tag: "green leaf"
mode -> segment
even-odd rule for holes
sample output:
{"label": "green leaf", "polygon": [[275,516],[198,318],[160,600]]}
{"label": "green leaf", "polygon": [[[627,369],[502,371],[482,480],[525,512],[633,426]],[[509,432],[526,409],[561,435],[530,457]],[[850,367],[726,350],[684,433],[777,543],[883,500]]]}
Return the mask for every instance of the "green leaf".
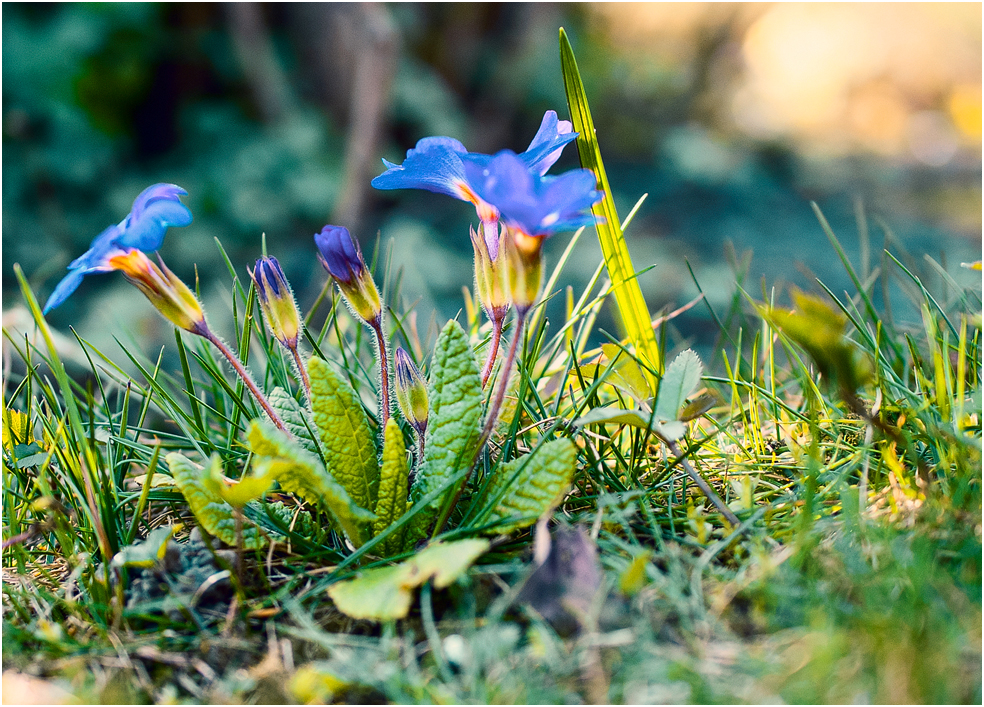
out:
{"label": "green leaf", "polygon": [[660,383],[655,409],[655,419],[659,421],[673,421],[679,419],[680,411],[687,398],[699,385],[703,370],[702,364],[696,353],[688,349],[679,354],[668,366]]}
{"label": "green leaf", "polygon": [[[236,546],[236,522],[233,508],[220,497],[209,489],[202,483],[203,469],[179,453],[173,452],[166,456],[166,461],[177,486],[184,496],[201,527],[210,534],[230,546]],[[242,530],[243,546],[248,549],[255,549],[263,546],[266,540],[257,527],[244,522]],[[209,462],[210,466],[209,473],[221,473],[221,460],[218,455],[213,455]]]}
{"label": "green leaf", "polygon": [[781,330],[784,335],[804,349],[811,357],[823,377],[835,381],[845,389],[853,392],[870,377],[870,372],[864,364],[855,360],[854,349],[844,332],[848,320],[846,316],[819,297],[794,290],[791,294],[794,306],[793,310],[760,307],[760,312],[773,326]]}
{"label": "green leaf", "polygon": [[628,393],[637,403],[646,402],[652,395],[652,388],[645,372],[636,361],[619,347],[614,344],[602,344],[601,348],[607,359],[614,362],[614,369],[606,381],[612,385],[620,388]]}
{"label": "green leaf", "polygon": [[582,166],[594,172],[598,182],[598,188],[604,192],[603,200],[592,207],[592,213],[603,218],[605,222],[595,225],[622,324],[639,357],[655,370],[662,371],[661,361],[650,314],[633,267],[604,166],[584,87],[579,74],[574,54],[565,31],[560,28],[561,65],[573,129],[579,133],[576,143]]}
{"label": "green leaf", "polygon": [[491,532],[505,533],[532,525],[538,518],[560,502],[570,486],[576,462],[577,448],[569,439],[557,439],[546,443],[533,453],[525,455],[502,465],[497,469],[484,497],[492,510],[487,517],[488,522],[497,522],[519,517],[512,522],[497,525]]}
{"label": "green leaf", "polygon": [[[411,490],[410,499],[413,505],[439,487],[464,466],[472,463],[480,433],[482,413],[482,389],[477,363],[467,335],[457,321],[452,320],[444,328],[436,343],[429,385],[428,396],[431,407],[426,435],[425,455]],[[440,509],[446,496],[457,491],[450,487],[447,492],[436,499],[424,510],[418,513],[410,523],[406,543],[411,546],[424,537]]]}
{"label": "green leaf", "polygon": [[175,532],[181,529],[182,525],[178,524],[158,528],[149,533],[144,541],[125,547],[112,558],[112,567],[153,567],[156,563],[164,558],[168,542]]}
{"label": "green leaf", "polygon": [[350,497],[362,508],[374,508],[376,500],[380,472],[374,440],[366,414],[356,393],[345,379],[335,372],[328,363],[318,357],[311,357],[308,366],[311,388],[311,404],[314,422],[317,426],[329,473],[344,487]]}
{"label": "green leaf", "polygon": [[337,583],[328,587],[328,594],[341,612],[353,618],[383,621],[406,618],[412,602],[412,590],[432,579],[435,588],[444,588],[456,581],[490,546],[488,541],[480,539],[468,539],[455,542],[432,544],[413,557],[397,565],[370,569],[362,572],[357,578]]}
{"label": "green leaf", "polygon": [[268,400],[271,406],[280,417],[289,431],[294,435],[300,445],[307,451],[321,456],[317,440],[317,427],[307,417],[307,413],[303,408],[290,394],[280,387],[276,387],[268,396]]}
{"label": "green leaf", "polygon": [[270,474],[277,478],[285,491],[295,494],[315,505],[321,505],[327,509],[337,524],[357,548],[369,539],[369,530],[367,524],[376,519],[374,514],[356,504],[344,487],[328,474],[317,457],[303,448],[267,420],[259,419],[251,422],[247,434],[247,441],[254,454],[254,471],[256,475]]}
{"label": "green leaf", "polygon": [[241,509],[248,503],[263,497],[277,479],[269,473],[256,474],[257,470],[254,466],[254,475],[243,475],[239,480],[232,480],[225,477],[218,466],[212,464],[202,476],[201,480],[204,487],[234,507]]}
{"label": "green leaf", "polygon": [[[404,514],[407,508],[409,467],[403,434],[398,423],[391,417],[385,429],[378,502],[375,511],[377,517],[373,527],[373,535],[379,535]],[[399,553],[403,546],[404,527],[384,541],[378,548],[378,554],[383,557]]]}
{"label": "green leaf", "polygon": [[653,414],[640,409],[624,410],[616,408],[596,408],[574,421],[573,425],[581,427],[591,424],[616,424],[627,425],[650,430],[666,441],[674,441],[682,437],[686,430],[686,426],[680,421],[659,422],[655,419]]}
{"label": "green leaf", "polygon": [[638,554],[621,574],[619,580],[619,587],[621,592],[625,595],[630,597],[635,595],[643,588],[646,583],[647,578],[646,573],[648,562],[652,554],[652,550],[644,550]]}

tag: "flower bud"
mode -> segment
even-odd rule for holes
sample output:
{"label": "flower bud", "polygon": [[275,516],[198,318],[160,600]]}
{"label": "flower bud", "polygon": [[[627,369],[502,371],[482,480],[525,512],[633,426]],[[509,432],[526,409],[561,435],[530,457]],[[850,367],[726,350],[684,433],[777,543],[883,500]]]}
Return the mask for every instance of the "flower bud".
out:
{"label": "flower bud", "polygon": [[395,388],[398,405],[408,421],[421,437],[425,434],[429,410],[426,384],[421,374],[412,361],[408,353],[401,347],[397,347],[395,351],[395,360],[394,364],[396,384]]}
{"label": "flower bud", "polygon": [[493,243],[489,244],[488,237],[490,233],[487,224],[483,224],[484,236],[470,227],[470,234],[475,256],[475,281],[476,291],[483,308],[490,320],[502,319],[509,307],[509,300],[505,291],[502,264],[506,258],[501,257],[503,232],[497,224],[493,224],[494,229]]}
{"label": "flower bud", "polygon": [[381,315],[381,303],[377,288],[366,266],[359,246],[346,228],[328,225],[313,237],[320,252],[319,260],[335,281],[343,295],[355,313],[368,323],[376,322]]}
{"label": "flower bud", "polygon": [[301,329],[301,318],[290,287],[276,258],[271,256],[257,259],[254,270],[249,273],[256,286],[261,309],[270,332],[284,347],[293,350],[297,345],[298,335]]}
{"label": "flower bud", "polygon": [[112,268],[121,271],[127,279],[138,287],[163,316],[180,328],[199,335],[204,335],[208,330],[205,321],[202,306],[191,289],[169,270],[159,257],[160,267],[152,262],[142,251],[133,249],[111,257],[108,262]]}
{"label": "flower bud", "polygon": [[510,297],[519,314],[525,314],[537,300],[542,282],[542,238],[528,235],[515,227],[507,227],[505,240],[506,266],[506,277]]}

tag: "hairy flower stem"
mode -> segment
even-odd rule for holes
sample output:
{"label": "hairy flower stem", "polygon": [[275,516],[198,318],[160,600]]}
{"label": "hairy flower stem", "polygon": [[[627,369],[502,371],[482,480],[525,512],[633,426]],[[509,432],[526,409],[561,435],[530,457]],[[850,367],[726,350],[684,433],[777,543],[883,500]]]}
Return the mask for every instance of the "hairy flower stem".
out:
{"label": "hairy flower stem", "polygon": [[296,365],[304,388],[309,402],[311,401],[311,389],[310,380],[306,370],[306,368],[296,346],[290,349]]}
{"label": "hairy flower stem", "polygon": [[732,526],[736,527],[741,523],[737,517],[728,507],[713,489],[693,467],[675,441],[670,441],[667,443],[670,450],[678,459],[688,474],[706,496],[710,500],[725,517]]}
{"label": "hairy flower stem", "polygon": [[268,416],[277,427],[289,435],[291,434],[281,419],[273,409],[238,357],[214,334],[206,327],[201,327],[205,330],[197,332],[213,344],[226,358]]}
{"label": "hairy flower stem", "polygon": [[504,312],[492,318],[493,329],[488,356],[482,372],[481,381],[482,388],[484,389],[491,375],[497,356],[503,328],[505,316]]}
{"label": "hairy flower stem", "polygon": [[385,430],[390,416],[389,371],[389,357],[383,330],[382,313],[368,324],[376,335],[378,350],[378,362],[381,374],[380,397],[380,430]]}
{"label": "hairy flower stem", "polygon": [[504,400],[509,383],[509,379],[518,348],[518,344],[523,336],[528,308],[516,308],[515,329],[509,348],[500,373],[500,381],[493,400],[489,408],[483,430],[477,446],[477,454],[480,454],[482,449],[491,436]]}

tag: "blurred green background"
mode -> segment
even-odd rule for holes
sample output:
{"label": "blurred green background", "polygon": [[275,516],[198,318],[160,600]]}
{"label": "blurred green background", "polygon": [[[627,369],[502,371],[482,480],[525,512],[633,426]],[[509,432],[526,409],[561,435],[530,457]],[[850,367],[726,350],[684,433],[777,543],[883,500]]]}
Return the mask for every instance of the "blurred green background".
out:
{"label": "blurred green background", "polygon": [[[438,321],[456,314],[472,278],[468,204],[423,192],[375,192],[368,181],[382,171],[381,156],[398,162],[421,136],[450,134],[473,151],[524,150],[547,108],[567,116],[558,56],[557,27],[564,26],[571,37],[592,106],[616,201],[624,215],[643,192],[650,194],[627,236],[636,268],[655,267],[640,278],[651,310],[674,309],[698,294],[685,265],[689,261],[712,306],[723,311],[735,287],[734,263],[752,251],[743,286],[761,296],[761,282],[810,288],[816,276],[838,291],[847,281],[808,204],[816,199],[855,262],[878,265],[887,230],[914,268],[927,273],[924,253],[941,262],[963,284],[980,279],[955,265],[981,257],[981,6],[977,4],[201,4],[3,4],[3,264],[4,325],[14,330],[23,324],[12,264],[20,262],[42,302],[74,259],[103,228],[123,218],[140,189],[157,181],[185,186],[195,223],[170,232],[161,253],[173,270],[190,281],[197,274],[215,329],[228,334],[228,276],[213,238],[222,241],[242,277],[260,252],[263,232],[306,308],[325,282],[310,237],[327,222],[348,226],[371,253],[377,238],[394,274],[402,268],[400,308],[416,303],[421,336],[435,310]],[[112,336],[139,337],[145,353],[172,338],[165,324],[120,276],[89,277],[77,293],[48,319],[105,347]],[[674,320],[671,339],[708,347],[717,332],[705,304]],[[586,233],[564,280],[578,291],[601,259],[596,238]],[[868,217],[870,255],[863,255],[856,217],[860,207]],[[549,266],[569,239],[560,235],[548,247]],[[577,166],[575,150],[569,149],[554,171]],[[608,312],[599,324],[616,331]]]}

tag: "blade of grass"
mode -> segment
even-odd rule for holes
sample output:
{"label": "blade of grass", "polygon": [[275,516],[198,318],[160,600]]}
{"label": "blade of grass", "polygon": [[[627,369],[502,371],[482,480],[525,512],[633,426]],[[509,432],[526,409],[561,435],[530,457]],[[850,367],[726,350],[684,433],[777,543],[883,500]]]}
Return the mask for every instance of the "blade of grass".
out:
{"label": "blade of grass", "polygon": [[639,355],[647,361],[650,367],[662,374],[662,363],[648,308],[635,274],[602,159],[584,87],[579,74],[574,54],[565,30],[561,27],[559,34],[562,71],[573,127],[580,134],[576,142],[582,166],[593,171],[604,194],[603,200],[591,209],[595,215],[604,218],[604,222],[595,225],[608,272],[612,281],[617,308],[626,333],[636,348]]}

